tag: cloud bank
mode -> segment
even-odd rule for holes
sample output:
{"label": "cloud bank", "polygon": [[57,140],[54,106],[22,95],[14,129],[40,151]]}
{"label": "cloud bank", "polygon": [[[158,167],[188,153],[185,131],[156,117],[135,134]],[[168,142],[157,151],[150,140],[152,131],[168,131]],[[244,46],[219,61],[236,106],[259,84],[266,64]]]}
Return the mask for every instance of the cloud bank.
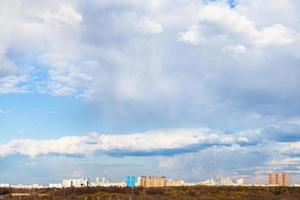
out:
{"label": "cloud bank", "polygon": [[143,133],[130,134],[126,135],[118,135],[91,133],[86,136],[66,136],[58,139],[44,140],[22,139],[14,140],[6,144],[0,145],[0,156],[7,156],[13,154],[19,154],[33,157],[41,155],[55,154],[70,155],[81,155],[99,152],[117,156],[136,155],[153,155],[176,154],[186,152],[190,152],[216,145],[230,145],[234,144],[247,143],[248,139],[244,137],[235,137],[232,135],[226,135],[223,133],[207,129],[175,129],[177,130],[159,131],[151,131]]}
{"label": "cloud bank", "polygon": [[[91,133],[85,136],[66,136],[56,139],[43,140],[25,139],[21,139],[13,140],[5,144],[0,145],[0,156],[3,157],[16,154],[32,157],[47,155],[67,155],[72,156],[99,153],[107,154],[113,156],[153,156],[157,155],[168,156],[191,152],[197,152],[200,150],[211,148],[219,149],[226,148],[232,148],[232,151],[239,149],[247,150],[248,148],[257,147],[266,151],[279,151],[285,154],[291,155],[300,153],[300,139],[299,135],[300,127],[298,123],[287,122],[274,125],[269,125],[260,129],[243,131],[236,133],[226,133],[219,131],[208,129],[178,129],[154,131],[150,131],[141,133],[127,134],[120,135]],[[275,147],[269,148],[270,144]]]}

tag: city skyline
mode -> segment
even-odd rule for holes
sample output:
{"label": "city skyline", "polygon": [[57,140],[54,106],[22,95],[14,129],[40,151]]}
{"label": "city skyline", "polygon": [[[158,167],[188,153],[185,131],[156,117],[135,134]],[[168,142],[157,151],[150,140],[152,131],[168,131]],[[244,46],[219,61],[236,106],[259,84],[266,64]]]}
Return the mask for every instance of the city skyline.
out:
{"label": "city skyline", "polygon": [[239,177],[234,179],[228,176],[218,176],[218,178],[214,180],[214,179],[203,180],[195,182],[187,182],[181,178],[171,179],[165,176],[143,176],[145,175],[139,176],[127,175],[123,180],[119,180],[116,182],[111,182],[105,177],[97,177],[93,180],[90,178],[85,177],[77,178],[71,178],[65,179],[60,182],[56,183],[39,184],[35,183],[31,184],[19,184],[0,183],[0,188],[22,188],[26,189],[39,188],[67,188],[76,187],[74,188],[83,187],[146,187],[174,187],[185,186],[189,187],[198,186],[232,186],[259,187],[299,187],[300,185],[299,183],[295,184],[291,184],[291,176],[287,173],[275,173],[274,172],[267,174],[269,175],[265,177],[269,180],[267,184],[261,183],[249,183],[245,182],[244,178]]}
{"label": "city skyline", "polygon": [[115,182],[129,175],[165,176],[172,179],[180,178],[188,182],[213,179],[216,174],[236,179],[242,178],[249,183],[268,183],[267,175],[271,172],[291,174],[291,184],[300,183],[300,48],[300,2],[293,0],[264,1],[260,0],[111,0],[49,0],[41,1],[35,0],[21,1],[0,1],[0,183],[53,183],[70,178],[104,176]]}

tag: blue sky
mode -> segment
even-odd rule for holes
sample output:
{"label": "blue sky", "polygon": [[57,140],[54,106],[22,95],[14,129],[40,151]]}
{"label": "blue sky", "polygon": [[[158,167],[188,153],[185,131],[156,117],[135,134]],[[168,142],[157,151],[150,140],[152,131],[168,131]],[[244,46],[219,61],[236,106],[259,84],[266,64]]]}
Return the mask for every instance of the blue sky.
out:
{"label": "blue sky", "polygon": [[171,178],[181,178],[187,181],[201,181],[212,177],[212,152],[217,151],[219,175],[246,179],[248,183],[267,182],[266,174],[270,171],[291,172],[295,184],[299,178],[300,150],[300,106],[299,102],[300,70],[300,33],[300,3],[294,0],[263,1],[259,0],[231,1],[182,0],[118,1],[97,0],[87,1],[39,1],[31,0],[24,2],[11,1],[0,4],[0,26],[4,28],[0,35],[0,182],[17,183],[40,183],[59,182],[64,178],[105,176],[112,181],[122,180],[125,175],[166,175]]}

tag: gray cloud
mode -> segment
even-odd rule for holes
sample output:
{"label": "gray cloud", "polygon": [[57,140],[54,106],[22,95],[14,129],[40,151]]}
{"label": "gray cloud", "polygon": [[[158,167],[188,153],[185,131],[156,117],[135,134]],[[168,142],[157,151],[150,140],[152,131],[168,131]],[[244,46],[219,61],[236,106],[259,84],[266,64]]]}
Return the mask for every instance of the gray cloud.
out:
{"label": "gray cloud", "polygon": [[[27,57],[27,52],[33,53],[37,63],[46,67],[42,68],[48,76],[43,83],[31,78],[32,74],[15,77],[8,76],[8,69],[2,67],[0,73],[5,74],[4,80],[8,88],[5,92],[39,92],[44,94],[73,96],[80,97],[89,102],[95,111],[95,116],[109,124],[120,124],[118,128],[122,129],[122,122],[138,130],[140,126],[157,129],[166,126],[173,128],[181,127],[208,126],[213,128],[233,130],[238,123],[245,127],[257,127],[289,117],[298,117],[299,107],[296,100],[299,96],[299,71],[298,38],[298,27],[287,20],[268,17],[268,22],[263,23],[252,15],[256,12],[255,5],[240,2],[233,9],[222,1],[209,3],[188,1],[151,1],[142,4],[136,1],[119,2],[115,1],[90,1],[86,3],[65,1],[61,2],[53,1],[43,4],[22,4],[11,12],[1,12],[4,18],[10,18],[11,22],[9,29],[0,36],[3,43],[2,51],[13,50],[18,57]],[[191,45],[188,39],[189,35],[200,41],[197,45]],[[254,113],[261,115],[258,121],[248,121]],[[5,5],[2,9],[9,10],[15,7],[13,2]],[[283,6],[289,7],[295,4],[291,1],[281,2]],[[278,5],[274,4],[271,10],[278,11]],[[13,64],[15,57],[9,57],[8,61]],[[299,17],[297,12],[292,12],[295,18]],[[14,33],[7,37],[8,31]],[[17,68],[23,68],[18,62]],[[214,13],[221,13],[223,17]],[[185,33],[190,33],[184,38]],[[25,82],[27,86],[21,86]],[[273,115],[273,121],[269,121]]]}

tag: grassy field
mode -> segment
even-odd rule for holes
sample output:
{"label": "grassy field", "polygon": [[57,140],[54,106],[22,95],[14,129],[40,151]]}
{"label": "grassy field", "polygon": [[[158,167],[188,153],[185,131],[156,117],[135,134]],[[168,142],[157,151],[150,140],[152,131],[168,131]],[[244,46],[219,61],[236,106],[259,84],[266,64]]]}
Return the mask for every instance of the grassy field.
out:
{"label": "grassy field", "polygon": [[176,187],[154,188],[120,188],[110,187],[106,188],[102,187],[84,188],[53,189],[37,189],[33,190],[11,189],[0,189],[0,198],[5,199],[44,200],[48,199],[63,200],[300,200],[300,188],[290,187],[208,187],[201,186],[197,187]]}

